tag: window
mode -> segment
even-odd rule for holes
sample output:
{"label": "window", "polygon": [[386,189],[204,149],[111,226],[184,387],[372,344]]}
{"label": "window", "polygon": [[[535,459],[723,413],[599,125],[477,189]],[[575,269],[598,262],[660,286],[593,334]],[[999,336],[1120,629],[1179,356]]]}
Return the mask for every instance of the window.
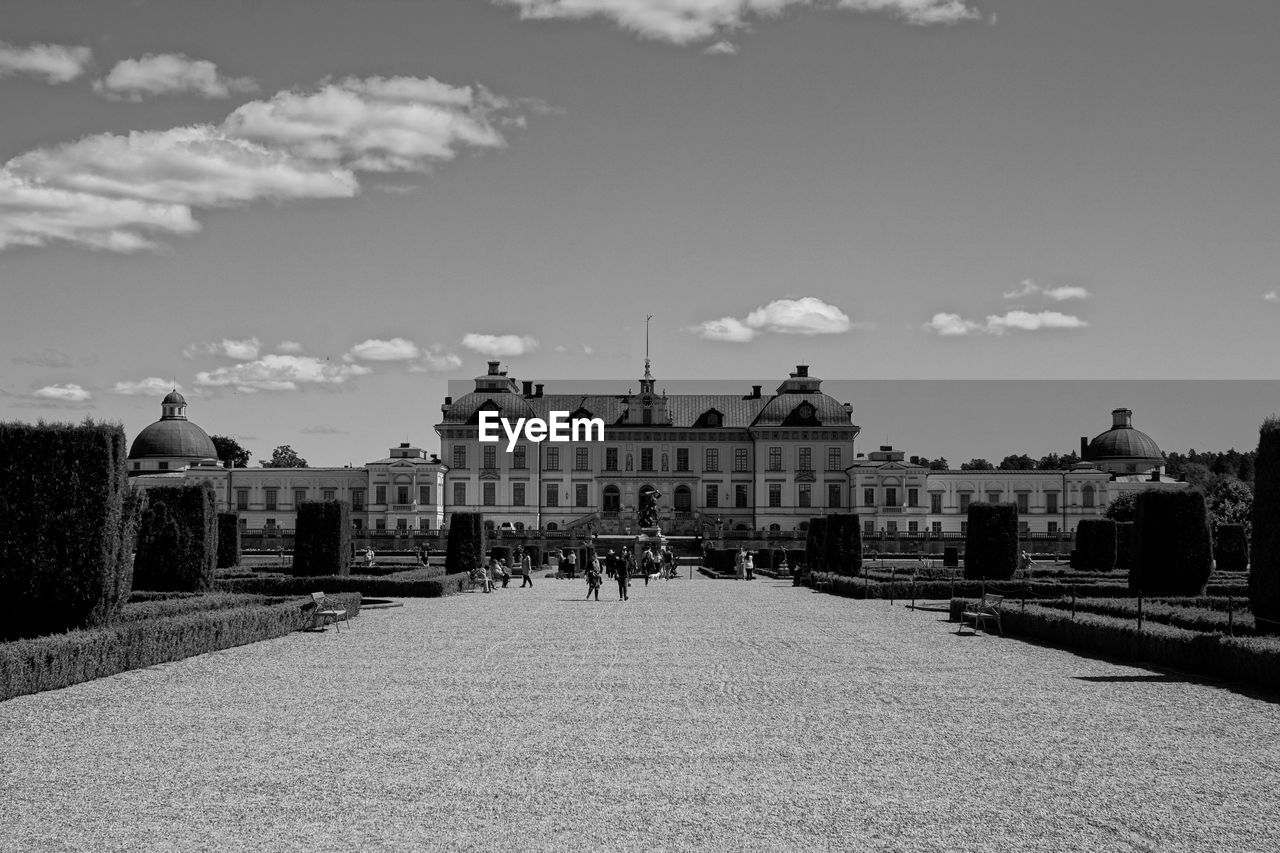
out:
{"label": "window", "polygon": [[1045,494],[1046,500],[1046,512],[1050,514],[1055,514],[1059,511],[1058,502],[1058,498],[1059,496],[1057,492],[1049,492]]}
{"label": "window", "polygon": [[322,489],[322,500],[327,501],[331,501],[335,500],[336,492],[334,489]]}
{"label": "window", "polygon": [[487,443],[482,449],[483,457],[483,468],[488,469],[492,469],[496,468],[496,446]]}
{"label": "window", "polygon": [[352,492],[352,508],[355,510],[363,510],[365,502],[366,493],[364,489],[354,489]]}
{"label": "window", "polygon": [[141,462],[137,461],[133,462],[133,470],[137,471],[142,469],[141,468]]}
{"label": "window", "polygon": [[431,505],[431,487],[428,485],[419,485],[418,498],[418,503],[422,505]]}
{"label": "window", "polygon": [[841,486],[836,483],[829,483],[827,489],[828,493],[827,504],[829,508],[841,508]]}
{"label": "window", "polygon": [[1016,500],[1018,513],[1023,514],[1029,513],[1029,494],[1025,492],[1016,493]]}
{"label": "window", "polygon": [[640,452],[640,471],[653,471],[653,448],[642,448]]}
{"label": "window", "polygon": [[555,447],[549,447],[546,451],[546,470],[560,470],[560,457],[559,448]]}
{"label": "window", "polygon": [[884,505],[888,507],[894,507],[898,505],[897,498],[897,492],[896,487],[886,487],[885,492]]}
{"label": "window", "polygon": [[812,507],[811,484],[800,484],[798,487],[798,492],[797,496],[798,506],[803,508]]}
{"label": "window", "polygon": [[972,493],[959,493],[959,509],[962,513],[967,512],[971,501]]}
{"label": "window", "polygon": [[352,518],[351,521],[353,531],[358,533],[363,531],[363,520],[358,518]]}
{"label": "window", "polygon": [[875,491],[874,487],[865,487],[863,497],[864,497],[863,504],[865,506],[875,506]]}
{"label": "window", "polygon": [[278,502],[278,490],[274,488],[269,488],[265,490],[265,508],[268,510],[276,510]]}
{"label": "window", "polygon": [[1057,534],[1059,530],[1057,521],[1049,521],[1047,527],[1047,532],[1051,534]]}
{"label": "window", "polygon": [[527,447],[524,445],[518,445],[513,449],[512,468],[522,470],[527,468]]}
{"label": "window", "polygon": [[708,484],[705,488],[705,506],[709,508],[715,508],[719,506],[718,501],[719,493],[717,484]]}
{"label": "window", "polygon": [[864,521],[864,526],[863,524],[864,534],[869,535],[874,534],[875,530],[874,525],[874,520],[868,519]]}
{"label": "window", "polygon": [[930,513],[942,513],[942,493],[930,493]]}
{"label": "window", "polygon": [[1083,506],[1086,508],[1092,508],[1095,504],[1095,489],[1090,485],[1084,485],[1082,492]]}
{"label": "window", "polygon": [[918,522],[914,521],[910,521],[908,524],[908,533],[919,533],[919,526]]}
{"label": "window", "polygon": [[898,531],[898,525],[896,520],[891,520],[887,522],[887,532],[891,535],[896,535]]}
{"label": "window", "polygon": [[586,447],[575,448],[575,470],[582,471],[589,470],[590,466],[589,457],[589,449]]}
{"label": "window", "polygon": [[936,521],[931,523],[931,530],[932,534],[936,535],[940,535],[942,532],[942,526],[941,522]]}
{"label": "window", "polygon": [[379,505],[384,505],[387,503],[386,492],[386,486],[380,485],[375,487],[375,503]]}
{"label": "window", "polygon": [[488,506],[492,506],[496,505],[496,483],[490,481],[482,484],[482,497],[483,505]]}
{"label": "window", "polygon": [[467,467],[467,462],[466,458],[467,454],[465,445],[455,445],[453,449],[453,462],[452,467],[457,468],[463,468]]}
{"label": "window", "polygon": [[829,447],[828,453],[827,469],[831,471],[841,470],[842,466],[842,455],[841,448],[837,447]]}
{"label": "window", "polygon": [[746,508],[749,506],[748,501],[748,486],[745,484],[735,484],[735,507],[740,508]]}
{"label": "window", "polygon": [[386,529],[386,518],[377,518],[375,521],[375,530],[377,531],[384,532]]}
{"label": "window", "polygon": [[522,482],[517,482],[512,484],[512,504],[515,506],[525,506],[525,490],[526,484]]}
{"label": "window", "polygon": [[170,464],[166,461],[162,461],[158,463],[158,470],[168,470]]}
{"label": "window", "polygon": [[583,508],[588,506],[588,484],[584,483],[577,483],[575,486],[575,507]]}
{"label": "window", "polygon": [[962,521],[960,527],[961,525],[961,535],[967,535],[968,521]]}
{"label": "window", "polygon": [[408,520],[404,518],[396,518],[396,527],[397,531],[402,533],[407,531],[408,527]]}
{"label": "window", "polygon": [[618,449],[615,447],[608,447],[605,451],[605,470],[610,471],[618,471]]}
{"label": "window", "polygon": [[396,487],[396,504],[405,505],[410,502],[410,487],[407,485],[400,485]]}
{"label": "window", "polygon": [[735,448],[734,453],[734,472],[747,472],[749,468],[748,448]]}
{"label": "window", "polygon": [[995,491],[989,491],[986,493],[987,503],[999,503],[1002,496],[1001,492]]}
{"label": "window", "polygon": [[548,507],[559,507],[559,487],[557,483],[547,483],[545,489],[545,505]]}
{"label": "window", "polygon": [[804,471],[808,471],[812,470],[812,447],[800,447],[798,458],[798,470]]}
{"label": "window", "polygon": [[782,460],[782,448],[779,446],[770,446],[768,450],[768,470],[775,471],[779,471],[783,469]]}
{"label": "window", "polygon": [[919,507],[919,492],[918,488],[909,488],[907,491],[907,503],[909,507]]}
{"label": "window", "polygon": [[676,448],[676,471],[690,471],[689,452],[689,448]]}
{"label": "window", "polygon": [[249,506],[249,489],[236,489],[236,509],[243,511],[248,510]]}
{"label": "window", "polygon": [[425,517],[419,517],[419,530],[424,532],[430,530],[430,519]]}
{"label": "window", "polygon": [[465,505],[467,503],[466,494],[467,484],[463,482],[457,482],[453,484],[453,504],[457,506]]}
{"label": "window", "polygon": [[710,472],[714,472],[719,471],[719,455],[718,448],[706,448],[704,452],[705,471]]}
{"label": "window", "polygon": [[768,483],[768,506],[772,508],[777,508],[782,506],[782,483]]}

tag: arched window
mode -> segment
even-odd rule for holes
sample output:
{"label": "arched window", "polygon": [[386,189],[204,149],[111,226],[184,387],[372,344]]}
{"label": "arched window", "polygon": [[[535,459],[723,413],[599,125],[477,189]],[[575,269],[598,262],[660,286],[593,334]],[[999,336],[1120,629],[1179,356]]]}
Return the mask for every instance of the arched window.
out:
{"label": "arched window", "polygon": [[602,492],[602,509],[605,514],[616,514],[620,512],[621,505],[620,500],[620,489],[615,485],[607,485]]}
{"label": "arched window", "polygon": [[558,526],[555,522],[551,522],[546,525],[546,531],[558,531]]}
{"label": "arched window", "polygon": [[769,532],[776,533],[781,531],[781,527],[778,523],[774,523],[769,525]]}
{"label": "arched window", "polygon": [[741,523],[736,525],[734,529],[737,531],[749,531],[751,528],[746,524]]}
{"label": "arched window", "polygon": [[692,513],[692,494],[690,488],[684,485],[676,486],[674,494],[674,509],[676,513]]}
{"label": "arched window", "polygon": [[1086,508],[1093,508],[1095,505],[1095,488],[1091,485],[1085,485],[1082,489],[1082,505]]}

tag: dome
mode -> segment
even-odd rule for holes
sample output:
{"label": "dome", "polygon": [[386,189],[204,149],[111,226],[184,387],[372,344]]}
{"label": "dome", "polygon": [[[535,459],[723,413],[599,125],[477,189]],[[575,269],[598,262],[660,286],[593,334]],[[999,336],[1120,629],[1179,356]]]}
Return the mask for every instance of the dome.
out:
{"label": "dome", "polygon": [[142,430],[135,438],[131,446],[128,458],[132,460],[150,457],[187,457],[196,459],[217,458],[218,454],[212,441],[202,428],[187,420],[170,418],[154,422]]}
{"label": "dome", "polygon": [[1127,409],[1115,409],[1113,413],[1113,427],[1092,439],[1085,449],[1085,459],[1093,461],[1112,459],[1157,460],[1163,459],[1163,453],[1153,439],[1133,427],[1131,422],[1132,412]]}
{"label": "dome", "polygon": [[175,389],[168,394],[162,401],[162,405],[186,405],[185,398]]}

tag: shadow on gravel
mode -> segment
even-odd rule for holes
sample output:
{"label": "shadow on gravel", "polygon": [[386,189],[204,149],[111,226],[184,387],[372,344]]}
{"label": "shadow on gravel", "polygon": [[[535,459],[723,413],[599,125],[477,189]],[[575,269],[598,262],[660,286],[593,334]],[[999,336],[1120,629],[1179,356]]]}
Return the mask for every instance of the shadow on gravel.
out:
{"label": "shadow on gravel", "polygon": [[1156,682],[1191,683],[1202,680],[1172,673],[1153,673],[1155,674],[1135,675],[1088,676],[1074,676],[1076,680],[1099,683],[1133,683]]}

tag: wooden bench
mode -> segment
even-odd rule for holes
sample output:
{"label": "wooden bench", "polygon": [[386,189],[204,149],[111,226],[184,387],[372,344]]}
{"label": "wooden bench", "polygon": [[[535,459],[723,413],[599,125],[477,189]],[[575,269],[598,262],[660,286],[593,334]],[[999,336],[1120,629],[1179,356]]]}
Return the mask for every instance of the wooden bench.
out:
{"label": "wooden bench", "polygon": [[1002,635],[1001,615],[1001,607],[1004,596],[989,594],[984,594],[980,601],[963,609],[960,618],[960,626],[962,631],[966,621],[972,621],[974,633],[978,632],[984,622],[994,622],[1000,634]]}

